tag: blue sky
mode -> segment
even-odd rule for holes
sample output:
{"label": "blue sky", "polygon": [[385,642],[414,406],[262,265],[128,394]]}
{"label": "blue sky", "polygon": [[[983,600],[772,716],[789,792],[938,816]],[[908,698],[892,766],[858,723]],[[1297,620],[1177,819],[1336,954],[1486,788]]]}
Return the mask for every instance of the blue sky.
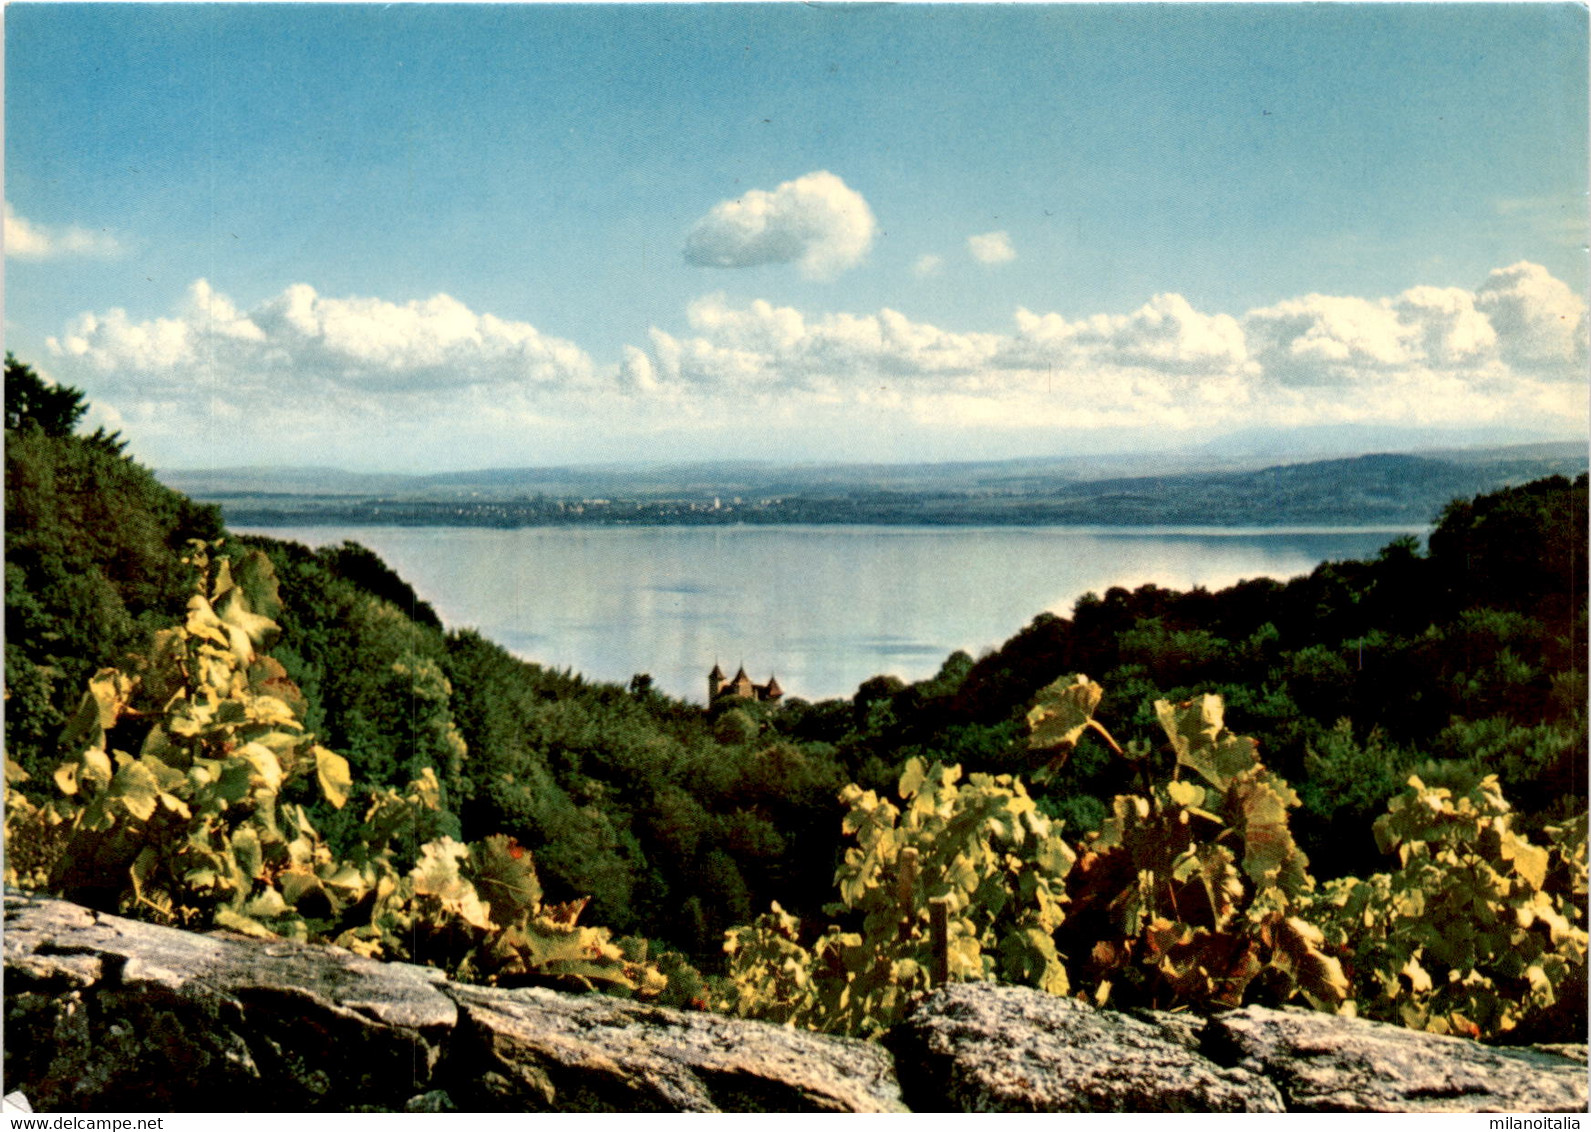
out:
{"label": "blue sky", "polygon": [[1237,429],[1367,426],[1577,438],[1586,432],[1587,15],[1578,5],[509,5],[505,6],[15,4],[6,9],[6,347],[53,378],[77,385],[155,467],[322,464],[389,470],[700,457],[908,460],[1176,447]]}

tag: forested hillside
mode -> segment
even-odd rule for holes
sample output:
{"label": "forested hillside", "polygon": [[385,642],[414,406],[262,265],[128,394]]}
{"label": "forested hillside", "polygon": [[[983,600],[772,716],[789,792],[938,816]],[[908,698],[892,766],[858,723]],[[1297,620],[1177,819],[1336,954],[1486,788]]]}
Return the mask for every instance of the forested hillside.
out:
{"label": "forested hillside", "polygon": [[[780,905],[792,948],[830,915],[861,932],[862,904],[829,906],[859,831],[859,798],[936,790],[925,767],[1020,776],[998,803],[1029,805],[1073,845],[1122,821],[1120,797],[1149,790],[1144,752],[1165,747],[1163,702],[1219,695],[1230,732],[1256,738],[1266,771],[1292,784],[1291,836],[1318,881],[1396,869],[1396,839],[1374,823],[1412,776],[1466,798],[1494,774],[1517,811],[1511,829],[1545,842],[1586,813],[1587,479],[1555,477],[1448,505],[1427,540],[1398,539],[1371,561],[1328,563],[1292,581],[1252,580],[1219,592],[1115,589],[1081,599],[1068,619],[1043,614],[988,656],[950,655],[935,678],[912,685],[880,675],[843,700],[698,706],[659,695],[643,677],[623,688],[522,661],[472,631],[453,631],[368,549],[228,538],[217,512],[162,487],[109,436],[73,434],[85,406],[75,391],[50,388],[8,356],[6,376],[6,739],[10,787],[44,814],[58,790],[79,790],[90,770],[56,771],[93,730],[78,706],[91,675],[113,664],[142,676],[114,695],[98,685],[100,744],[150,756],[175,739],[169,700],[150,700],[151,676],[179,625],[198,649],[207,633],[232,644],[236,711],[257,713],[268,694],[284,765],[301,755],[320,772],[271,786],[271,798],[301,806],[317,861],[355,861],[372,879],[344,902],[325,867],[323,903],[300,919],[329,936],[358,909],[387,898],[381,877],[415,876],[413,900],[426,898],[435,845],[470,844],[477,889],[527,855],[540,882],[523,924],[566,902],[589,897],[583,920],[679,950],[706,973],[723,972],[725,933]],[[1083,672],[1104,691],[1060,753],[1033,743],[1035,702]],[[381,799],[422,796],[407,820],[371,849]],[[1083,969],[1076,953],[1000,970]],[[150,875],[135,847],[124,854],[138,894]],[[286,913],[256,893],[250,924]],[[436,897],[473,925],[468,898]],[[225,761],[244,731],[203,757]],[[254,879],[282,886],[266,861]],[[221,546],[199,554],[191,539]]]}

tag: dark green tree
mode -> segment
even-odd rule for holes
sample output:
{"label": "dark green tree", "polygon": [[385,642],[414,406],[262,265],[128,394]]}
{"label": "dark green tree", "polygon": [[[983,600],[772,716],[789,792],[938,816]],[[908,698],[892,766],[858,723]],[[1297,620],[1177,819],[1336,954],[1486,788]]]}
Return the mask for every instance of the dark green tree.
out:
{"label": "dark green tree", "polygon": [[71,436],[87,409],[82,392],[74,387],[47,384],[30,366],[19,361],[8,351],[5,356],[5,426],[7,430],[37,429],[52,437]]}

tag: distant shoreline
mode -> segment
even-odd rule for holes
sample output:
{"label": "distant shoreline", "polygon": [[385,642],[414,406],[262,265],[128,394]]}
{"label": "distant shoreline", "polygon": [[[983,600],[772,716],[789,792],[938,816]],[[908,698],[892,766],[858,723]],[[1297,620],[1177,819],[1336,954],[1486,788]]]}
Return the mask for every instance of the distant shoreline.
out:
{"label": "distant shoreline", "polygon": [[837,525],[950,527],[1189,528],[1266,530],[1388,528],[1390,533],[1427,530],[1450,502],[1557,474],[1573,476],[1586,471],[1588,456],[1582,449],[1552,453],[1501,449],[1460,459],[1403,454],[1381,454],[1236,471],[1210,471],[1080,480],[1039,469],[987,471],[935,469],[912,478],[885,479],[861,469],[834,469],[819,478],[800,478],[788,469],[734,477],[658,476],[644,485],[609,476],[553,485],[529,471],[466,482],[434,480],[360,488],[332,473],[291,483],[267,477],[251,482],[239,472],[193,473],[171,482],[193,498],[222,506],[228,522],[239,527],[366,526],[492,528],[627,526],[640,527],[831,526]]}
{"label": "distant shoreline", "polygon": [[671,522],[605,522],[529,523],[511,526],[499,524],[349,520],[297,514],[280,521],[257,521],[250,513],[227,512],[227,527],[237,534],[266,534],[291,529],[353,527],[452,530],[564,530],[572,528],[618,530],[782,530],[821,529],[829,532],[851,528],[860,533],[889,529],[904,533],[954,530],[963,533],[980,529],[1003,530],[1065,531],[1082,535],[1209,538],[1259,536],[1326,536],[1344,534],[1425,535],[1432,524],[1408,522],[1374,522],[1292,523],[1269,526],[1210,523],[1168,524],[969,522],[729,522],[716,524]]}

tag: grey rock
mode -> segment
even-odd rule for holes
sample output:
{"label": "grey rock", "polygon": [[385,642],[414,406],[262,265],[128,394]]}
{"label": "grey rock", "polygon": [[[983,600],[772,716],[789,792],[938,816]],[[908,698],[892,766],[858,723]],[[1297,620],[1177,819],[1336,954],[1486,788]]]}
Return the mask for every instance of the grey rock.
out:
{"label": "grey rock", "polygon": [[183,932],[93,912],[68,902],[6,894],[4,1080],[44,1111],[168,1110],[199,1111],[447,1111],[452,1109],[886,1111],[902,1108],[889,1056],[877,1046],[730,1018],[660,1009],[599,996],[570,996],[534,989],[501,990],[453,984],[433,969],[372,961],[332,947]]}
{"label": "grey rock", "polygon": [[1567,1058],[1583,1065],[1588,1062],[1588,1048],[1586,1043],[1542,1043],[1529,1047],[1535,1050]]}
{"label": "grey rock", "polygon": [[430,968],[375,962],[336,948],[223,935],[198,935],[101,914],[63,901],[5,894],[5,1105],[47,1112],[131,1110],[234,1111],[900,1111],[904,1105],[927,1111],[1586,1111],[1585,1046],[1500,1048],[1327,1014],[1253,1007],[1212,1015],[1111,1012],[1029,989],[983,983],[950,985],[920,1001],[881,1046],[709,1014],[682,1012],[619,999],[455,984]]}
{"label": "grey rock", "polygon": [[573,997],[546,990],[451,986],[448,991],[460,1008],[460,1033],[454,1055],[473,1072],[453,1074],[466,1094],[454,1093],[461,1107],[477,1109],[609,1111],[866,1112],[904,1111],[889,1055],[876,1045],[713,1015],[684,1012],[596,996]]}
{"label": "grey rock", "polygon": [[1577,1112],[1587,1110],[1587,1075],[1584,1062],[1553,1052],[1523,1048],[1499,1047],[1362,1020],[1302,1010],[1248,1007],[1213,1016],[1206,1026],[1204,1049],[1276,1082],[1292,1111],[1380,1112]]}
{"label": "grey rock", "polygon": [[198,935],[92,912],[67,902],[7,895],[5,899],[5,1078],[24,1087],[37,1107],[49,1112],[94,1109],[305,1110],[379,1106],[396,1087],[416,1081],[403,1096],[421,1091],[457,1021],[457,1008],[438,988],[434,973],[410,965],[380,963],[333,948]]}
{"label": "grey rock", "polygon": [[1197,1025],[1166,1015],[1152,1022],[1023,988],[982,983],[954,985],[937,991],[918,1004],[885,1040],[895,1054],[905,1100],[916,1111],[1021,1112],[1284,1112],[1281,1094],[1262,1076],[1243,1068],[1220,1067],[1189,1046],[1197,1036]]}

